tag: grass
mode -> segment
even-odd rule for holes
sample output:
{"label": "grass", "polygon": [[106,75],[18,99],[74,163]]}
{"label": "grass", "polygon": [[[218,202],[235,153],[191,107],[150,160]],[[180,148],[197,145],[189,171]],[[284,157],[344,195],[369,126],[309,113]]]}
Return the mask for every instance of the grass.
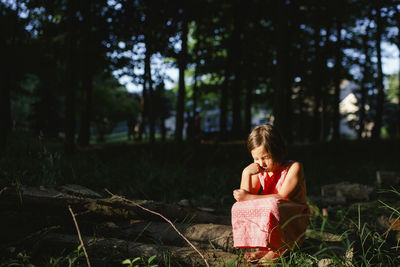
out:
{"label": "grass", "polygon": [[[15,133],[8,145],[5,157],[0,158],[0,189],[9,184],[20,185],[44,185],[53,186],[74,183],[86,186],[106,196],[103,189],[108,188],[114,193],[133,199],[149,199],[170,202],[188,199],[199,205],[216,208],[219,214],[228,214],[233,203],[232,190],[239,186],[241,170],[251,161],[244,142],[212,144],[198,144],[185,142],[180,145],[172,142],[151,144],[128,142],[118,137],[108,143],[81,150],[72,155],[64,155],[63,146],[59,141],[46,140],[23,133]],[[389,215],[398,215],[399,209],[383,198],[374,207],[352,206],[338,210],[328,218],[318,214],[311,219],[310,228],[321,233],[329,232],[344,237],[341,242],[327,242],[319,240],[308,240],[301,249],[291,253],[280,262],[278,266],[311,266],[324,258],[332,260],[335,266],[342,266],[350,262],[348,266],[394,266],[399,264],[399,250],[396,245],[388,242],[371,222],[381,211]],[[398,157],[394,157],[400,147],[400,140],[367,141],[345,141],[334,143],[294,145],[289,147],[289,157],[303,163],[307,181],[308,194],[318,195],[321,185],[346,181],[374,185],[376,170],[400,171]],[[243,261],[231,262],[228,266],[243,266]],[[350,260],[344,255],[353,248],[353,256]],[[13,260],[27,261],[27,255],[21,254],[19,259]],[[395,198],[400,196],[393,191]]]}
{"label": "grass", "polygon": [[[230,206],[233,202],[231,191],[239,186],[241,170],[252,160],[243,142],[221,144],[159,143],[153,145],[131,142],[106,144],[76,153],[70,156],[63,154],[62,144],[54,141],[39,140],[39,138],[20,134],[11,139],[5,157],[0,159],[0,179],[5,183],[19,183],[33,185],[59,185],[67,183],[78,183],[102,193],[105,186],[116,193],[135,199],[150,199],[171,202],[186,198],[202,202],[214,206]],[[400,141],[373,141],[345,141],[338,143],[295,145],[289,147],[289,158],[303,162],[306,174],[308,194],[319,194],[320,185],[345,181],[369,184],[375,183],[375,174],[377,170],[387,170],[400,171],[400,166],[395,156],[400,147]]]}

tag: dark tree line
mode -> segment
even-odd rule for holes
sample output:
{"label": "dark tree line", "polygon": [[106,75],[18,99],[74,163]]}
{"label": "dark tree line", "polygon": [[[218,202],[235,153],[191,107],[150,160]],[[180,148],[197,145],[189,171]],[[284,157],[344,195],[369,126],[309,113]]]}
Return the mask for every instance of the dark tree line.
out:
{"label": "dark tree line", "polygon": [[[372,138],[381,139],[381,128],[387,126],[384,121],[386,101],[383,81],[381,45],[383,41],[399,45],[400,6],[395,0],[286,1],[236,0],[188,1],[122,0],[118,1],[90,0],[83,1],[69,0],[42,1],[34,0],[1,1],[0,8],[2,38],[0,42],[1,72],[1,144],[3,148],[14,124],[22,124],[52,137],[64,132],[67,151],[73,151],[76,143],[87,147],[94,127],[101,133],[106,119],[123,120],[124,116],[137,117],[138,139],[147,131],[148,141],[154,142],[158,131],[165,140],[165,120],[173,110],[175,117],[175,141],[183,141],[185,113],[194,115],[198,109],[218,109],[220,138],[242,138],[251,128],[252,112],[262,109],[272,111],[274,121],[289,141],[320,141],[341,139],[339,106],[342,81],[349,80],[358,85],[357,98],[358,102],[357,121],[353,123],[360,139],[365,137],[366,125],[373,123]],[[180,71],[175,96],[164,90],[165,75],[152,62],[156,56],[166,59]],[[27,121],[17,121],[13,106],[14,100],[28,94],[32,100]],[[132,96],[123,92],[115,77],[115,71],[121,75],[126,75],[143,88],[141,95]],[[398,105],[395,121],[398,135],[400,110]],[[138,75],[136,69],[141,69],[143,74]]]}

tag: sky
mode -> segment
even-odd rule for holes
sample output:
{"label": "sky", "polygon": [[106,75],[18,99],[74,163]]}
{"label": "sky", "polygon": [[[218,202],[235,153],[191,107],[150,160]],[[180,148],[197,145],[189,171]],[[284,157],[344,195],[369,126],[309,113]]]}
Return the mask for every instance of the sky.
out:
{"label": "sky", "polygon": [[[382,66],[384,75],[389,75],[395,73],[399,71],[399,51],[396,45],[387,43],[382,43]],[[162,68],[167,75],[171,78],[172,82],[167,80],[165,82],[165,89],[172,89],[177,84],[178,80],[178,68]],[[122,76],[119,80],[121,84],[125,85],[129,92],[142,92],[142,85],[136,85],[129,80],[131,79],[127,76]],[[162,61],[162,57],[156,56],[152,58],[152,63],[154,66],[158,66],[158,68],[163,65]],[[136,70],[135,74],[139,75],[143,73],[142,69]]]}

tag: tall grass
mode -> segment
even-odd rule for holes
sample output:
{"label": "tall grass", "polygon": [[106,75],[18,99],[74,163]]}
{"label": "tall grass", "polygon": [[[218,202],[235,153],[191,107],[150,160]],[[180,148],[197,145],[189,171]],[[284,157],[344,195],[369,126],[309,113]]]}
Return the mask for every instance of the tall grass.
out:
{"label": "tall grass", "polygon": [[[0,158],[0,184],[18,182],[22,184],[41,185],[58,185],[68,183],[78,183],[101,192],[106,187],[119,194],[132,198],[144,198],[171,202],[186,198],[204,202],[209,205],[227,207],[233,203],[232,190],[238,187],[242,169],[252,161],[243,141],[229,144],[159,143],[152,145],[140,143],[112,144],[80,151],[72,155],[63,155],[63,145],[58,142],[46,140],[18,133],[10,141],[6,153],[6,157]],[[319,194],[320,185],[344,181],[374,184],[376,170],[400,170],[400,166],[392,155],[400,149],[400,141],[361,142],[347,141],[342,143],[295,145],[289,147],[289,158],[302,161],[305,170],[309,194]]]}

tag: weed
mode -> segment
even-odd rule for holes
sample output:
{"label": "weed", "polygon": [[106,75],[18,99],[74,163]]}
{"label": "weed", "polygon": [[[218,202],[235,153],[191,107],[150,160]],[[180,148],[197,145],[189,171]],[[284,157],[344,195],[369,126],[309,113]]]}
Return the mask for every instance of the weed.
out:
{"label": "weed", "polygon": [[126,259],[123,261],[122,262],[123,265],[127,265],[127,267],[158,267],[158,265],[156,264],[152,264],[153,261],[156,257],[156,255],[154,255],[145,260],[145,259],[141,257],[137,257],[133,259]]}

